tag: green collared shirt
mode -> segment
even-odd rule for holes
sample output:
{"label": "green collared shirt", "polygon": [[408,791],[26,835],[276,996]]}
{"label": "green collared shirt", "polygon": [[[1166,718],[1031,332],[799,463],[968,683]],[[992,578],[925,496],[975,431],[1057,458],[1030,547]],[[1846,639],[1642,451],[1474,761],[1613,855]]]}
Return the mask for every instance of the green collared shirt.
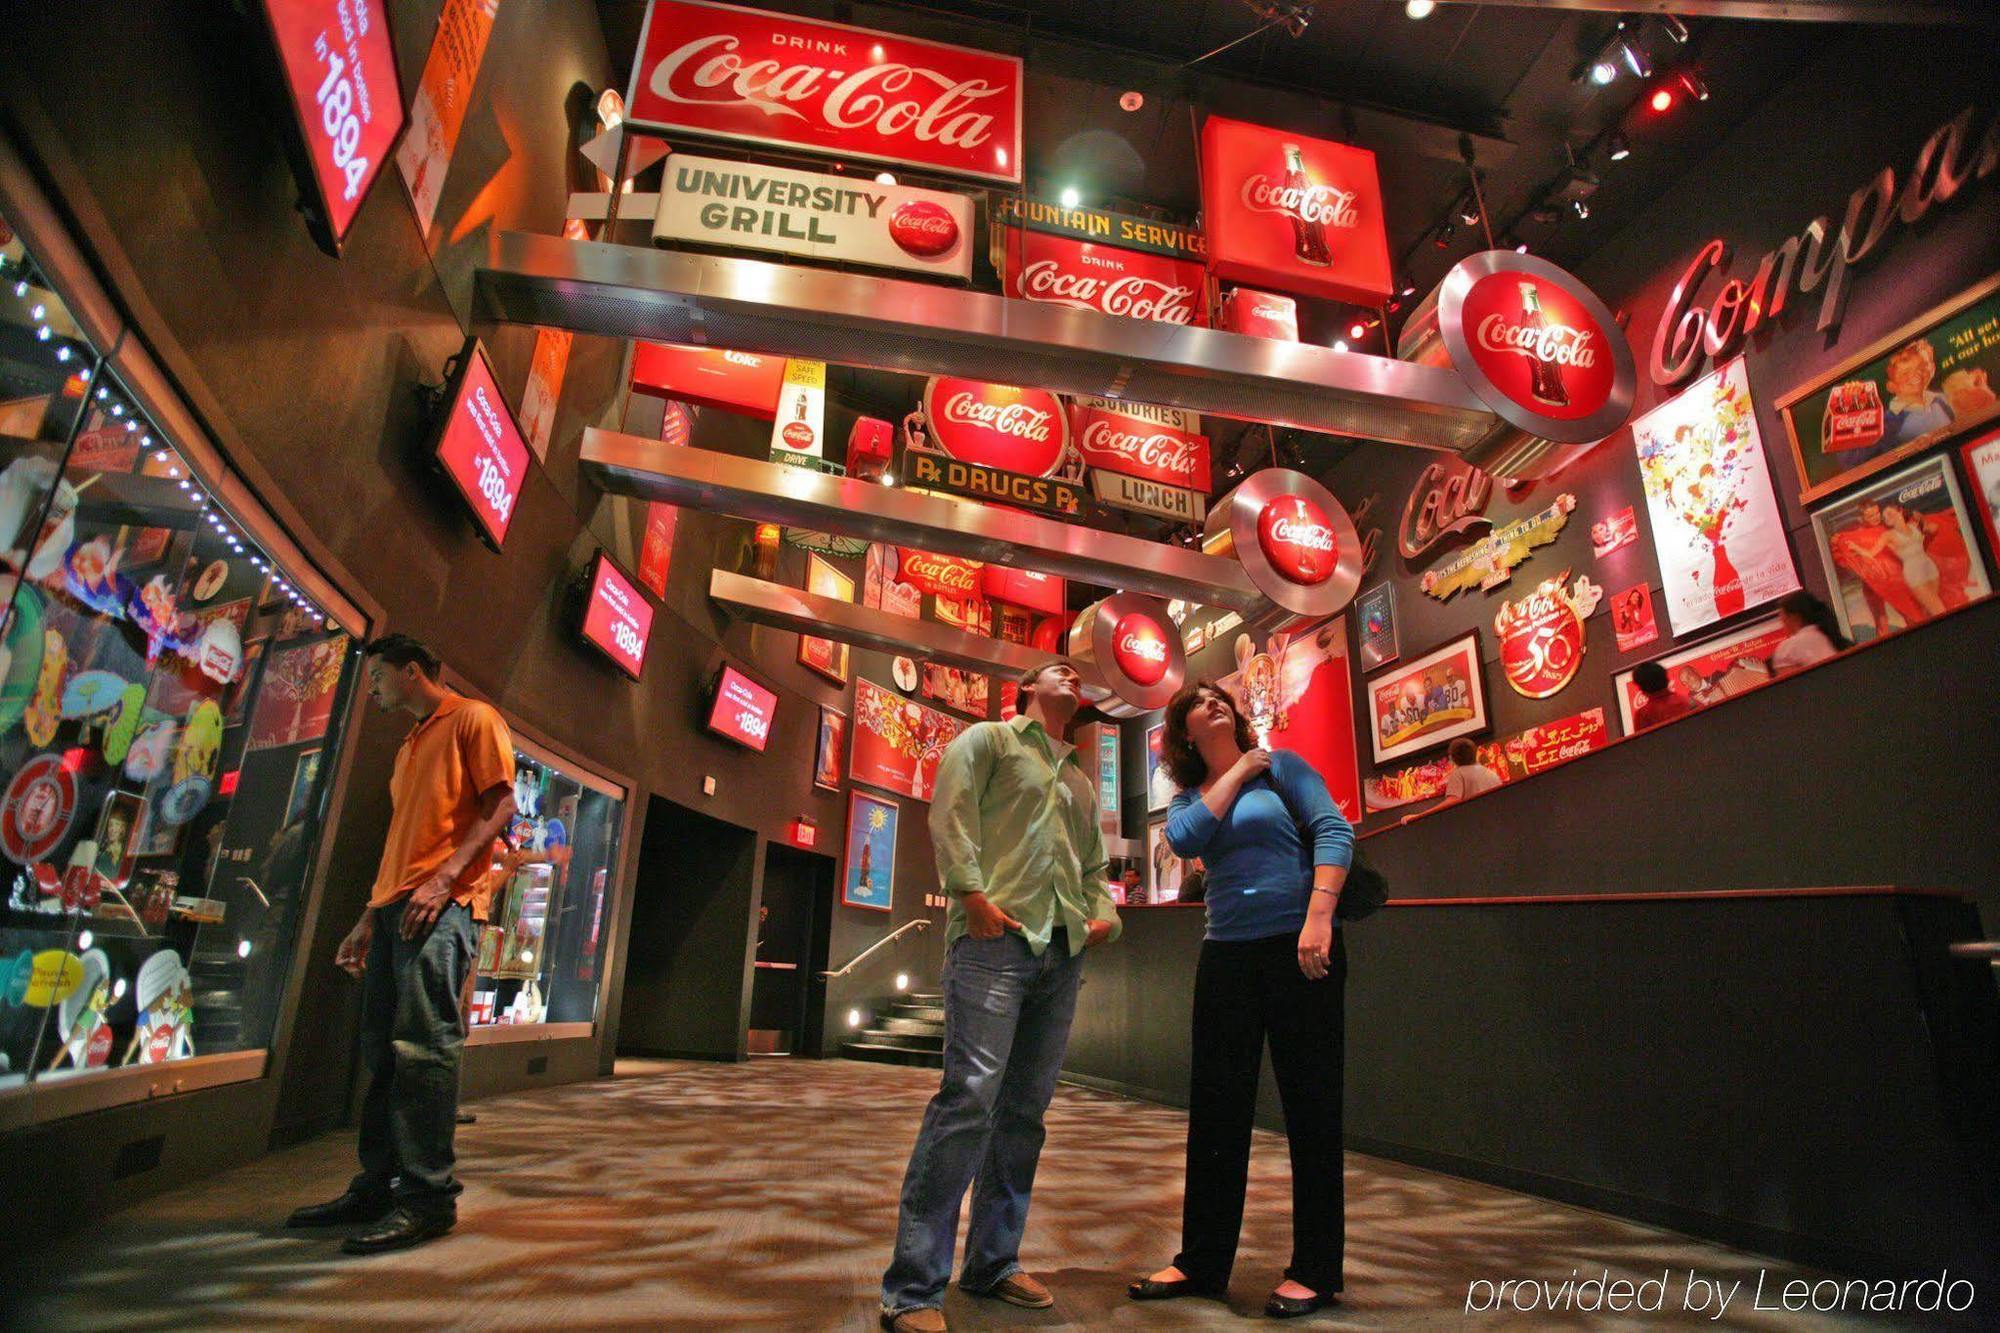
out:
{"label": "green collared shirt", "polygon": [[1107,859],[1099,826],[1096,798],[1073,745],[1050,736],[1040,723],[1022,714],[1008,721],[974,724],[950,745],[940,763],[929,822],[942,885],[951,898],[945,942],[947,947],[968,929],[963,896],[976,891],[1022,925],[1022,935],[1036,956],[1043,954],[1057,926],[1065,928],[1071,953],[1082,951],[1091,919],[1111,922],[1110,939],[1116,939],[1122,928],[1104,876]]}

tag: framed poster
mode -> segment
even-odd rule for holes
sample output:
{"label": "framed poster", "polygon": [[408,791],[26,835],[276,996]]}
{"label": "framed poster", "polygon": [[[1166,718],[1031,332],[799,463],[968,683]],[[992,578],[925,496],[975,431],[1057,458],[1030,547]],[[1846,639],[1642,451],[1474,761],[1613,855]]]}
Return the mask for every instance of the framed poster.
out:
{"label": "framed poster", "polygon": [[888,912],[892,910],[896,835],[900,807],[893,801],[856,790],[850,792],[842,881],[841,901],[844,905]]}
{"label": "framed poster", "polygon": [[830,790],[839,790],[842,754],[844,750],[848,719],[845,713],[820,705],[813,782],[815,786]]}
{"label": "framed poster", "polygon": [[1396,660],[1399,654],[1395,616],[1393,584],[1383,582],[1364,592],[1357,598],[1356,607],[1360,667],[1363,671],[1370,670]]}
{"label": "framed poster", "polygon": [[1641,583],[1614,595],[1611,600],[1611,613],[1617,649],[1622,655],[1657,640],[1658,634],[1650,584]]}
{"label": "framed poster", "polygon": [[1186,870],[1186,862],[1173,851],[1165,837],[1166,823],[1163,819],[1150,822],[1148,829],[1148,857],[1152,872],[1148,903],[1154,905],[1178,901]]}
{"label": "framed poster", "polygon": [[321,749],[315,748],[300,754],[295,763],[288,796],[284,823],[288,825],[304,816],[308,809],[320,767]]}
{"label": "framed poster", "polygon": [[1961,450],[1966,476],[1974,494],[1972,508],[1977,512],[1987,534],[1989,552],[2000,560],[2000,429],[1971,440]]}
{"label": "framed poster", "polygon": [[247,749],[254,750],[321,739],[327,733],[349,643],[344,634],[270,651],[253,708]]}
{"label": "framed poster", "polygon": [[1379,764],[1487,729],[1490,723],[1484,689],[1478,638],[1475,630],[1418,658],[1369,679],[1366,688],[1374,763]]}
{"label": "framed poster", "polygon": [[1166,810],[1170,804],[1175,790],[1164,763],[1164,721],[1150,726],[1146,734],[1147,755],[1146,764],[1149,814]]}
{"label": "framed poster", "polygon": [[1812,513],[1813,528],[1843,631],[1858,644],[1933,618],[1992,590],[1973,535],[1974,522],[1962,502],[1948,456],[1938,455],[1865,485]]}
{"label": "framed poster", "polygon": [[[1701,708],[1748,691],[1772,680],[1769,660],[1787,634],[1778,618],[1772,617],[1654,659],[1666,670],[1672,692]],[[1636,666],[1615,672],[1613,680],[1624,735],[1634,734],[1633,714],[1645,698],[1632,679]]]}
{"label": "framed poster", "polygon": [[1662,577],[1662,595],[1672,633],[1682,635],[1771,601],[1799,587],[1752,402],[1744,358],[1738,357],[1634,421],[1632,430]]}
{"label": "framed poster", "polygon": [[1321,776],[1341,813],[1353,823],[1362,819],[1363,807],[1344,615],[1304,632],[1279,632],[1270,636],[1262,653],[1247,652],[1249,645],[1239,639],[1239,671],[1217,682],[1244,710],[1254,735],[1269,749],[1285,749],[1299,755]]}
{"label": "framed poster", "polygon": [[[799,638],[798,663],[838,684],[845,685],[849,678],[849,645],[803,634]],[[817,554],[809,554],[807,590],[813,594],[851,602],[854,596],[855,581]]]}
{"label": "framed poster", "polygon": [[1951,437],[2000,418],[2000,398],[1988,382],[2000,380],[2000,340],[1993,333],[2000,316],[2000,275],[1994,276],[1896,330],[1836,368],[1780,398],[1778,404],[1801,480],[1801,501],[1812,502],[1893,465]]}
{"label": "framed poster", "polygon": [[857,680],[848,772],[850,779],[928,802],[933,796],[937,768],[946,748],[969,725],[945,713],[900,697],[864,678]]}

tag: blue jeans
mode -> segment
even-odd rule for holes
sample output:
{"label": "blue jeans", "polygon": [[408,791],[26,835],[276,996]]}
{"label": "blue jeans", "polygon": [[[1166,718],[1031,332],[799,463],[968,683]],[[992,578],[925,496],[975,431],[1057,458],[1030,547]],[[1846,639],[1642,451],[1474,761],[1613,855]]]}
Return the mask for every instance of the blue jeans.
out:
{"label": "blue jeans", "polygon": [[1044,1136],[1043,1115],[1053,1095],[1068,1038],[1083,969],[1081,956],[1070,957],[1065,932],[1059,929],[1040,959],[1016,933],[982,941],[964,936],[953,942],[942,973],[946,1019],[941,1088],[928,1104],[902,1189],[896,1251],[883,1280],[882,1309],[889,1314],[939,1306],[949,1281],[961,1203],[976,1178],[961,1286],[975,1293],[989,1290],[1021,1269],[1018,1256]]}

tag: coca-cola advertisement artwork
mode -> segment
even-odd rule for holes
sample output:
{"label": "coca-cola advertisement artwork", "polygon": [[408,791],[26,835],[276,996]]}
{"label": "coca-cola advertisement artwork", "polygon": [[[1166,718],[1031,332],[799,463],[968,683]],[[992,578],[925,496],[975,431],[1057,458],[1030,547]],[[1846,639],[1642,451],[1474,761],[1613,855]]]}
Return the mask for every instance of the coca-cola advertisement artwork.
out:
{"label": "coca-cola advertisement artwork", "polygon": [[1219,326],[1231,332],[1273,340],[1295,342],[1299,340],[1296,302],[1293,298],[1246,287],[1235,287],[1222,298]]}
{"label": "coca-cola advertisement artwork", "polygon": [[[1532,776],[1608,745],[1613,737],[1603,708],[1596,707],[1556,720],[1534,725],[1504,739],[1477,743],[1477,760],[1507,784]],[[1386,810],[1442,797],[1453,765],[1446,755],[1372,777],[1365,784],[1365,800],[1370,811]]]}
{"label": "coca-cola advertisement artwork", "polygon": [[1082,396],[1072,402],[1072,431],[1078,450],[1086,465],[1204,493],[1211,489],[1209,439],[1199,433],[1199,416],[1183,409]]}
{"label": "coca-cola advertisement artwork", "polygon": [[933,441],[948,456],[1038,478],[1054,473],[1069,444],[1069,421],[1061,400],[1047,391],[939,375],[927,381],[922,403]]}
{"label": "coca-cola advertisement artwork", "polygon": [[1571,422],[1594,415],[1610,401],[1618,367],[1606,332],[1577,297],[1558,283],[1529,272],[1507,269],[1476,279],[1463,297],[1461,322],[1473,361],[1489,382],[1516,403],[1545,418]]}
{"label": "coca-cola advertisement artwork", "polygon": [[698,0],[651,0],[643,27],[626,102],[628,122],[648,128],[753,144],[781,146],[839,158],[902,164],[1011,184],[1021,181],[1023,65],[1017,57],[924,41],[890,33]]}
{"label": "coca-cola advertisement artwork", "polygon": [[1387,301],[1393,289],[1381,194],[1374,153],[1356,147],[1211,115],[1202,128],[1202,196],[1211,270],[1217,277],[1371,306]]}
{"label": "coca-cola advertisement artwork", "polygon": [[1986,595],[1991,589],[1974,534],[1975,523],[1964,505],[1948,456],[1936,455],[1871,483],[1812,513],[1813,526],[1839,618],[1848,638],[1860,644],[1934,618]]}
{"label": "coca-cola advertisement artwork", "polygon": [[633,346],[632,391],[771,420],[775,418],[787,367],[787,358],[726,349],[640,341]]}
{"label": "coca-cola advertisement artwork", "polygon": [[[1770,659],[1788,634],[1780,621],[1775,616],[1655,658],[1667,675],[1670,692],[1700,709],[1766,684],[1772,679]],[[1623,730],[1628,735],[1635,733],[1634,713],[1647,699],[1634,680],[1635,667],[1619,671],[1612,677]]]}
{"label": "coca-cola advertisement artwork", "polygon": [[1265,558],[1287,580],[1305,586],[1318,586],[1332,576],[1339,558],[1333,527],[1325,511],[1309,497],[1282,494],[1268,502],[1258,517],[1258,541]]}
{"label": "coca-cola advertisement artwork", "polygon": [[1435,650],[1368,679],[1366,689],[1374,760],[1378,765],[1487,728],[1489,722],[1477,634],[1470,633]]}
{"label": "coca-cola advertisement artwork", "polygon": [[867,680],[856,681],[854,722],[849,759],[849,777],[856,781],[928,802],[932,799],[938,765],[946,748],[968,725],[940,711],[906,699]]}
{"label": "coca-cola advertisement artwork", "polygon": [[1017,299],[1066,305],[1130,318],[1207,327],[1204,268],[1200,263],[1005,226],[998,229],[1006,294]]}
{"label": "coca-cola advertisement artwork", "polygon": [[899,576],[901,581],[934,596],[961,600],[979,595],[981,587],[982,563],[951,556],[941,555],[912,548],[899,548]]}
{"label": "coca-cola advertisement artwork", "polygon": [[865,560],[862,605],[910,619],[921,618],[923,592],[914,585],[901,580],[900,548],[893,545],[877,543],[869,546]]}
{"label": "coca-cola advertisement artwork", "polygon": [[1323,779],[1344,817],[1357,824],[1363,815],[1345,617],[1339,617],[1302,632],[1278,632],[1265,644],[1266,652],[1252,653],[1247,639],[1238,639],[1239,670],[1219,681],[1252,720],[1258,738],[1267,748],[1290,750],[1306,760]]}

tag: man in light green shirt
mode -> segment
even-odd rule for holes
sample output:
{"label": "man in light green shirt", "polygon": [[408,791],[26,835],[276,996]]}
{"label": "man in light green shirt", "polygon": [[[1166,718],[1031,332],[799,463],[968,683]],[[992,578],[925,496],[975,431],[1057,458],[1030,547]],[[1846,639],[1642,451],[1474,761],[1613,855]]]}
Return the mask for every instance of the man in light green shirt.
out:
{"label": "man in light green shirt", "polygon": [[1079,677],[1067,663],[1053,662],[1024,674],[1019,685],[1020,715],[1006,722],[975,724],[953,742],[940,764],[929,822],[943,888],[951,898],[943,979],[947,1034],[941,1088],[929,1103],[904,1182],[895,1255],[883,1281],[882,1323],[894,1333],[940,1333],[947,1328],[940,1307],[950,1276],[961,1201],[976,1179],[960,1287],[1030,1309],[1054,1304],[1048,1289],[1023,1271],[1017,1259],[1044,1133],[1042,1123],[1065,1053],[1086,948],[1116,938],[1121,926],[1104,877],[1106,862],[1094,793],[1074,747],[1061,738],[1081,705]]}

